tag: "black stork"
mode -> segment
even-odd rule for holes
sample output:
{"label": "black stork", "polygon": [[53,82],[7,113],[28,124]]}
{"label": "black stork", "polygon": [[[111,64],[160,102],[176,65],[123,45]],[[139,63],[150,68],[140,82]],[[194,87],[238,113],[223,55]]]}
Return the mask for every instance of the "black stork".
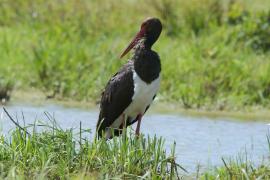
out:
{"label": "black stork", "polygon": [[160,79],[161,65],[159,55],[151,49],[153,44],[156,42],[159,37],[162,30],[162,25],[159,19],[155,18],[147,18],[141,25],[140,30],[125,50],[120,57],[121,58],[129,52],[134,47],[134,54],[130,60],[110,79],[106,86],[104,91],[103,91],[100,103],[100,112],[97,124],[97,129],[98,137],[102,137],[104,135],[106,139],[110,139],[113,135],[117,136],[122,133],[122,129],[138,121],[136,129],[136,135],[139,135],[141,121],[142,117],[145,113],[154,99],[159,88],[160,84]]}

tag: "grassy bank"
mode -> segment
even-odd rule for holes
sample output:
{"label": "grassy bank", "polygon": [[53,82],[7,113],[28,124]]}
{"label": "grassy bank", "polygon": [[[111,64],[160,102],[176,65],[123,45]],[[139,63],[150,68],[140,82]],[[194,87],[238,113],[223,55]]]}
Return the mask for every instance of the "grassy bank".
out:
{"label": "grassy bank", "polygon": [[[201,177],[203,179],[213,180],[216,179],[243,179],[247,180],[264,179],[270,179],[270,164],[269,157],[263,162],[262,163],[258,165],[254,165],[249,159],[247,155],[248,154],[242,154],[235,158],[226,159],[222,158],[223,163],[223,167],[217,167],[204,173]],[[270,138],[269,134],[266,136],[269,149],[270,151]]]}
{"label": "grassy bank", "polygon": [[201,177],[201,179],[209,180],[222,179],[236,179],[234,180],[243,179],[247,180],[264,179],[269,180],[270,178],[270,168],[269,163],[268,161],[266,165],[263,164],[258,166],[256,166],[247,160],[245,161],[237,159],[227,161],[223,160],[224,166],[222,167],[217,167],[214,169],[204,173]]}
{"label": "grassy bank", "polygon": [[58,126],[50,114],[45,113],[48,118],[49,123],[36,122],[34,125],[29,125],[23,128],[20,124],[11,132],[9,137],[0,136],[0,178],[33,179],[72,179],[91,178],[95,179],[118,178],[133,178],[164,179],[177,178],[180,174],[181,166],[175,162],[175,145],[172,145],[171,152],[166,152],[164,146],[164,139],[155,137],[153,138],[142,136],[136,139],[133,134],[128,133],[120,138],[115,138],[111,141],[99,140],[89,140],[91,131],[82,129],[80,125],[80,130],[69,129],[65,130]]}
{"label": "grassy bank", "polygon": [[[196,117],[207,117],[211,119],[221,119],[219,118],[230,120],[256,121],[256,120],[261,121],[268,121],[270,116],[270,110],[259,106],[246,107],[245,109],[224,110],[198,109],[186,109],[180,104],[176,102],[167,102],[156,100],[151,106],[151,110],[146,114],[156,114],[154,113],[163,114],[172,114],[177,115],[177,114]],[[11,102],[8,104],[13,105],[20,104],[36,106],[44,106],[53,104],[65,107],[78,108],[87,110],[91,109],[92,110],[98,110],[99,106],[96,102],[81,101],[73,100],[69,98],[53,99],[48,99],[42,91],[32,89],[27,91],[24,90],[20,91],[18,90],[13,92],[12,95]]]}
{"label": "grassy bank", "polygon": [[[214,167],[203,172],[199,171],[195,173],[186,172],[180,165],[176,163],[175,150],[175,144],[172,145],[170,152],[166,151],[164,145],[164,139],[156,137],[146,137],[143,135],[136,139],[131,132],[119,138],[115,138],[110,141],[100,140],[88,140],[92,130],[79,128],[80,129],[62,129],[49,113],[45,113],[47,117],[47,123],[38,121],[31,125],[23,126],[17,124],[17,128],[12,130],[8,136],[0,135],[0,178],[14,179],[107,179],[111,178],[122,179],[136,179],[140,178],[145,179],[175,179],[179,178],[188,179],[254,179],[270,179],[270,163],[268,158],[261,165],[255,166],[247,157],[228,160],[223,160],[224,166],[220,167]],[[268,136],[268,142],[270,148],[270,141]]]}
{"label": "grassy bank", "polygon": [[109,2],[74,0],[64,1],[60,0],[54,1],[41,0],[33,2],[29,0],[18,0],[14,1],[0,0],[0,37],[0,57],[1,61],[0,72],[0,77],[7,78],[15,85],[15,89],[26,90],[32,87],[42,90],[48,97],[59,98],[70,98],[76,100],[94,101],[98,100],[100,93],[110,76],[116,72],[126,60],[119,60],[119,55],[133,36],[137,31],[141,22],[145,17],[152,16],[158,17],[163,21],[164,31],[154,49],[159,52],[162,61],[163,71],[163,78],[159,100],[177,103],[185,108],[196,108],[210,110],[235,110],[251,106],[269,107],[270,93],[270,57],[269,53],[270,13],[268,0],[244,1],[239,1],[199,0],[185,1],[166,0],[128,1],[118,0]]}

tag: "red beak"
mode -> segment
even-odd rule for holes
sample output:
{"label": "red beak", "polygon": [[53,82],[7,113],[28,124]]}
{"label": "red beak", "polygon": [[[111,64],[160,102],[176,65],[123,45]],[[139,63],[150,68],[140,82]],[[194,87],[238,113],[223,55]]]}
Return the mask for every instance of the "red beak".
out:
{"label": "red beak", "polygon": [[141,29],[136,35],[134,38],[130,43],[123,53],[121,54],[120,58],[124,57],[137,43],[140,39],[144,37],[145,32],[144,29]]}

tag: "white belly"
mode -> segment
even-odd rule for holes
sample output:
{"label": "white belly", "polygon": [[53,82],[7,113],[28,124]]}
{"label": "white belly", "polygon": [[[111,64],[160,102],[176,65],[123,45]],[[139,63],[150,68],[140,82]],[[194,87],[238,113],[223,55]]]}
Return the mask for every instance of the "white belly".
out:
{"label": "white belly", "polygon": [[[134,70],[133,74],[134,88],[134,95],[133,95],[131,104],[124,110],[125,117],[131,117],[131,120],[133,120],[137,117],[138,113],[143,115],[146,109],[146,107],[152,103],[154,95],[158,92],[160,85],[160,76],[149,84],[145,83],[137,74]],[[119,127],[122,123],[123,119],[121,114],[114,122],[111,126],[111,128],[119,128]],[[107,131],[106,134],[107,137],[110,137],[111,133]]]}
{"label": "white belly", "polygon": [[124,112],[126,115],[135,118],[138,114],[142,114],[143,115],[147,106],[150,105],[153,100],[154,95],[156,94],[159,88],[160,84],[160,76],[155,80],[149,84],[145,83],[137,74],[136,72],[133,73],[134,87],[134,94],[132,98],[132,103],[128,106]]}

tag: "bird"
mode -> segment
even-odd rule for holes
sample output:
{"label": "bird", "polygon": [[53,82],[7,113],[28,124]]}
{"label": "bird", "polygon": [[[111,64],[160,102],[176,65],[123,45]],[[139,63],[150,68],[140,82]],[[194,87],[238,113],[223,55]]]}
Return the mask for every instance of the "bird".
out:
{"label": "bird", "polygon": [[100,110],[96,127],[97,137],[99,138],[103,137],[108,140],[115,136],[118,136],[122,134],[123,129],[137,122],[135,133],[139,137],[142,118],[155,98],[160,87],[161,75],[161,63],[159,55],[154,51],[152,49],[153,44],[158,40],[162,30],[162,23],[158,18],[152,17],[144,19],[139,31],[121,55],[120,58],[122,58],[132,49],[134,49],[134,53],[127,63],[122,66],[118,72],[111,77],[101,94],[100,106]]}

